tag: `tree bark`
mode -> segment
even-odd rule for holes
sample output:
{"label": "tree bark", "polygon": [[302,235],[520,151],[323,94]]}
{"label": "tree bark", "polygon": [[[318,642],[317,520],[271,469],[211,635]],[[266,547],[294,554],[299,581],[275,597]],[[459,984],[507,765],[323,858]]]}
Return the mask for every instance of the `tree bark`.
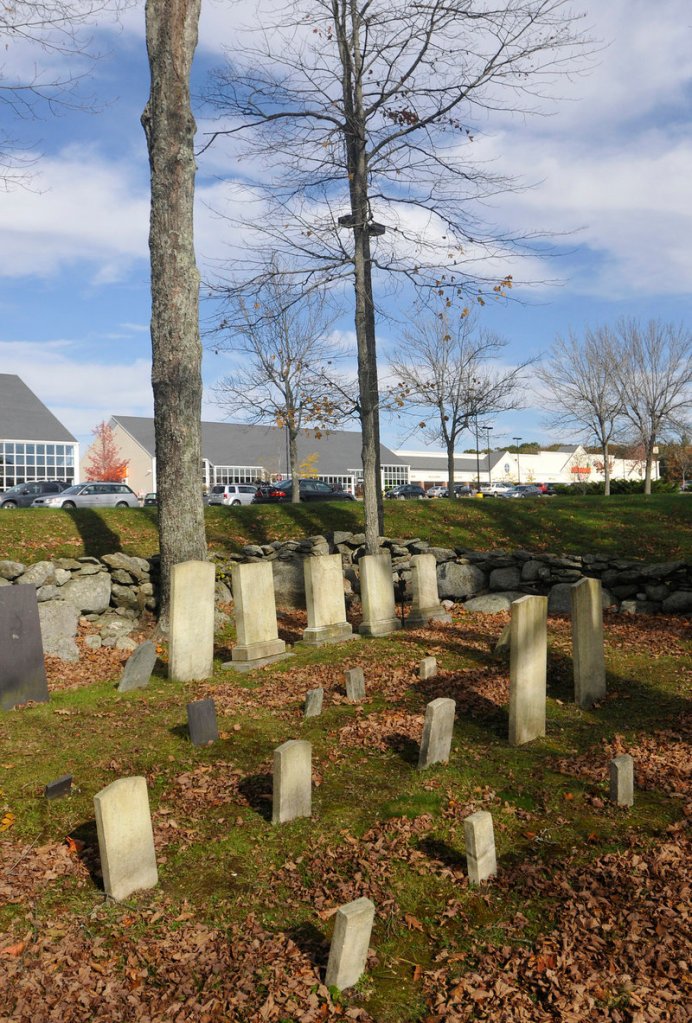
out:
{"label": "tree bark", "polygon": [[454,440],[450,439],[447,444],[447,457],[448,479],[448,489],[447,498],[453,500],[456,498],[455,485],[455,449]]}
{"label": "tree bark", "polygon": [[150,94],[141,119],[148,145],[151,181],[150,246],[152,303],[151,332],[160,552],[161,557],[160,618],[163,629],[167,625],[171,566],[182,561],[207,559],[201,481],[201,345],[199,329],[199,274],[196,264],[193,239],[193,207],[195,180],[194,137],[196,125],[191,111],[189,83],[191,66],[197,42],[201,0],[146,0],[146,37],[151,79]]}
{"label": "tree bark", "polygon": [[603,441],[602,450],[604,462],[604,496],[610,496],[611,489],[610,482],[609,450],[608,441]]}
{"label": "tree bark", "polygon": [[289,450],[290,472],[292,483],[291,503],[300,503],[300,478],[298,466],[298,430],[289,426]]}

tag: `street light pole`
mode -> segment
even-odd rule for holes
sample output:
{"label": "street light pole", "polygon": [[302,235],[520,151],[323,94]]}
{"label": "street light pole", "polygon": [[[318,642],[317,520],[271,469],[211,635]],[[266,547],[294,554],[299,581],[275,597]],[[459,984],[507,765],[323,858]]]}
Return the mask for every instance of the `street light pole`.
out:
{"label": "street light pole", "polygon": [[476,488],[477,492],[480,492],[480,463],[479,446],[478,419],[476,415],[475,422],[475,434],[476,448],[477,470]]}
{"label": "street light pole", "polygon": [[521,482],[520,471],[519,448],[519,443],[522,438],[517,436],[512,438],[514,440],[517,447],[517,483],[520,484]]}
{"label": "street light pole", "polygon": [[486,431],[487,448],[488,468],[488,477],[489,487],[492,483],[491,471],[490,454],[490,433],[494,427],[491,426],[486,426],[482,428]]}

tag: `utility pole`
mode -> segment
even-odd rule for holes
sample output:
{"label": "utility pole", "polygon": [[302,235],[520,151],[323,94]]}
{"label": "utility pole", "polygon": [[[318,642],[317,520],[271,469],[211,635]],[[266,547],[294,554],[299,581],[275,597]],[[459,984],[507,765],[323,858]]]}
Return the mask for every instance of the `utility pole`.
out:
{"label": "utility pole", "polygon": [[483,428],[486,432],[487,448],[488,470],[488,479],[489,487],[492,483],[491,471],[490,454],[490,433],[494,427],[491,426],[484,426]]}
{"label": "utility pole", "polygon": [[520,471],[519,448],[519,443],[522,438],[517,436],[512,438],[514,441],[517,448],[517,483],[520,484],[521,482]]}

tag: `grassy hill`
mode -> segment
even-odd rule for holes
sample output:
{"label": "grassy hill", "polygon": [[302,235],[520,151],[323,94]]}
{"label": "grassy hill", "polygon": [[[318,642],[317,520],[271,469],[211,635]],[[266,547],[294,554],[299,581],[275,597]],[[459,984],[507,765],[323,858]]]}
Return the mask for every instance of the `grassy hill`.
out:
{"label": "grassy hill", "polygon": [[[593,552],[612,557],[659,561],[689,558],[692,554],[692,495],[671,495],[559,498],[516,501],[483,500],[386,502],[385,532],[390,536],[419,537],[441,546],[462,546],[479,550],[524,548],[529,550],[571,553]],[[62,556],[101,555],[119,550],[138,556],[149,556],[158,550],[156,508],[130,510],[18,510],[0,515],[0,557],[27,562]],[[246,544],[304,537],[340,529],[359,531],[363,528],[362,504],[336,502],[325,505],[221,507],[206,508],[207,541],[211,550],[232,553]]]}

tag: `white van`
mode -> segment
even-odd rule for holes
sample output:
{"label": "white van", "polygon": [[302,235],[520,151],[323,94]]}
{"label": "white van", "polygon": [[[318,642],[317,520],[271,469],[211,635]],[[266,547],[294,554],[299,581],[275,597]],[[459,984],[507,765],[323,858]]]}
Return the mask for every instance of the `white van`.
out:
{"label": "white van", "polygon": [[210,491],[208,505],[219,505],[234,506],[252,503],[254,497],[257,491],[257,486],[252,484],[219,484],[213,486]]}

